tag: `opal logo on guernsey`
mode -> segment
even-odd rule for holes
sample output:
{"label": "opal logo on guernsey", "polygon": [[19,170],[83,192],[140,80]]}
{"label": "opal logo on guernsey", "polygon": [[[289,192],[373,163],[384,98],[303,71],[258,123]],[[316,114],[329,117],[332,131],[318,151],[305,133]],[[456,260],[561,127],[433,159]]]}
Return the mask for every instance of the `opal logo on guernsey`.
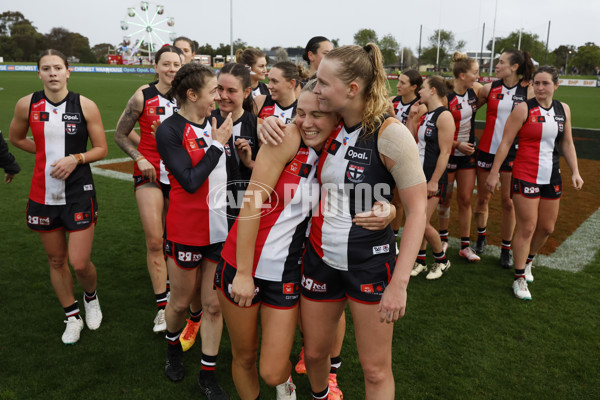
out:
{"label": "opal logo on guernsey", "polygon": [[62,117],[62,121],[65,122],[79,123],[81,122],[81,118],[79,113],[64,113]]}
{"label": "opal logo on guernsey", "polygon": [[301,284],[306,290],[317,293],[326,293],[327,291],[327,284],[325,283],[319,282],[314,280],[310,278],[306,278],[303,274]]}
{"label": "opal logo on guernsey", "polygon": [[367,165],[371,165],[371,149],[364,149],[350,146],[348,149],[344,158],[347,160],[357,163]]}

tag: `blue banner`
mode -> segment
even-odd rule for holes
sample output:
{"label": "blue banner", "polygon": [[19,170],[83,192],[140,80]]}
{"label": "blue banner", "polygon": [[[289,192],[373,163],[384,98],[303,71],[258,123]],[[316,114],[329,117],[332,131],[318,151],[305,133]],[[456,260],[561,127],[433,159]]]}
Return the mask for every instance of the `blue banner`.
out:
{"label": "blue banner", "polygon": [[[72,72],[101,73],[127,73],[150,74],[154,74],[155,72],[154,68],[150,67],[119,67],[109,66],[105,67],[87,66],[70,66],[69,69]],[[18,71],[37,72],[38,69],[36,65],[0,65],[0,71]]]}

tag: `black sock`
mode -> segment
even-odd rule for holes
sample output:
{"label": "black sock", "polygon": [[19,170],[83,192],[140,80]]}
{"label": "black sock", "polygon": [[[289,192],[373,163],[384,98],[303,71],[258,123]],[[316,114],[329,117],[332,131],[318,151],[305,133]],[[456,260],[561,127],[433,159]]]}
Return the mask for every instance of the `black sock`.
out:
{"label": "black sock", "polygon": [[478,232],[478,236],[481,237],[485,237],[486,235],[486,227],[478,227],[477,230]]}
{"label": "black sock", "polygon": [[434,253],[435,262],[440,263],[446,263],[447,259],[446,255],[443,251],[439,253]]}
{"label": "black sock", "polygon": [[169,345],[174,345],[172,346],[180,345],[180,337],[182,330],[180,329],[179,331],[173,332],[167,330],[165,336],[165,337],[168,341]]}
{"label": "black sock", "polygon": [[519,278],[524,278],[525,276],[525,270],[523,269],[515,269],[514,272],[514,280],[517,280]]}
{"label": "black sock", "polygon": [[461,237],[461,249],[465,249],[465,248],[469,247],[470,243],[470,238],[468,237]]}
{"label": "black sock", "polygon": [[416,262],[421,265],[426,265],[426,250],[419,250],[418,256],[417,257]]}
{"label": "black sock", "polygon": [[155,294],[156,302],[158,310],[164,310],[166,306],[167,302],[167,295],[168,291],[166,291],[164,292],[159,294]]}
{"label": "black sock", "polygon": [[336,374],[338,369],[339,368],[340,368],[342,362],[341,359],[341,354],[340,356],[334,357],[331,358],[331,362],[330,373]]}
{"label": "black sock", "polygon": [[217,355],[211,356],[205,355],[207,354],[202,353],[201,361],[202,367],[202,372],[205,373],[214,373],[216,366]]}
{"label": "black sock", "polygon": [[89,293],[85,291],[84,292],[84,298],[86,303],[88,303],[91,301],[95,300],[97,297],[97,292],[95,289],[93,292]]}
{"label": "black sock", "polygon": [[448,242],[449,231],[447,230],[439,230],[439,235],[442,242]]}
{"label": "black sock", "polygon": [[201,309],[197,312],[196,313],[194,312],[190,309],[190,320],[195,323],[200,322],[202,315],[203,310]]}
{"label": "black sock", "polygon": [[527,258],[527,263],[530,263],[534,260],[532,259],[536,256],[533,254],[529,254]]}
{"label": "black sock", "polygon": [[501,247],[501,251],[505,252],[506,251],[510,251],[511,249],[511,241],[502,240]]}
{"label": "black sock", "polygon": [[329,387],[326,388],[326,389],[320,392],[314,393],[316,392],[312,392],[313,399],[316,400],[324,400],[328,398],[329,392]]}
{"label": "black sock", "polygon": [[76,299],[75,302],[70,306],[64,308],[64,311],[67,319],[70,317],[74,317],[78,319],[80,319],[78,303]]}

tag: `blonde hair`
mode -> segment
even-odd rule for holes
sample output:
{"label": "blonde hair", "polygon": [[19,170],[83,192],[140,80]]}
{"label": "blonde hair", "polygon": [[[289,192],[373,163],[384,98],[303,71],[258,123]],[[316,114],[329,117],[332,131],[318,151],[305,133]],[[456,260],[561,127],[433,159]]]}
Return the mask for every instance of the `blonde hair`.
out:
{"label": "blonde hair", "polygon": [[453,73],[454,77],[458,79],[461,73],[467,73],[471,69],[473,65],[476,61],[465,54],[459,52],[455,52],[452,57],[453,69]]}
{"label": "blonde hair", "polygon": [[337,75],[344,83],[349,84],[354,80],[359,79],[365,84],[363,94],[365,101],[365,107],[362,117],[362,126],[363,132],[360,134],[365,138],[373,134],[381,125],[385,119],[384,115],[388,108],[388,98],[387,81],[383,66],[383,59],[381,51],[375,43],[369,43],[363,47],[355,45],[342,46],[334,49],[324,57],[329,60],[336,60],[339,64]]}

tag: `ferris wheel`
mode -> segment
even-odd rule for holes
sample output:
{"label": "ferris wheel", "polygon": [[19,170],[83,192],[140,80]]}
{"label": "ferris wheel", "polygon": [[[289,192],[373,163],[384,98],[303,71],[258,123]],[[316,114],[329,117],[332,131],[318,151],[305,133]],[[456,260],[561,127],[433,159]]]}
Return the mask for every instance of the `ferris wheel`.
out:
{"label": "ferris wheel", "polygon": [[137,54],[150,58],[152,54],[165,44],[167,39],[170,43],[176,38],[176,34],[173,29],[175,23],[173,17],[165,16],[165,7],[162,5],[155,5],[147,1],[141,1],[138,7],[132,6],[127,9],[127,16],[121,22],[121,28],[125,34],[123,38],[123,53],[133,59]]}

